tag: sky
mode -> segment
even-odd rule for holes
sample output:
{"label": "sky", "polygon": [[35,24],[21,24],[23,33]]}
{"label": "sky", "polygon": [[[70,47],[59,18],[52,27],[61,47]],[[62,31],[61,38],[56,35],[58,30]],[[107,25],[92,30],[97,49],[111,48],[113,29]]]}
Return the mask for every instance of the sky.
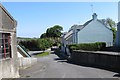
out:
{"label": "sky", "polygon": [[[62,32],[64,32],[68,31],[71,26],[75,24],[79,24],[81,25],[85,23],[87,21],[91,19],[92,19],[92,15],[93,13],[97,13],[98,17],[98,19],[103,19],[110,18],[116,22],[117,24],[118,20],[118,3],[116,2],[2,2],[2,4],[8,11],[17,21],[17,37],[37,38],[39,38],[42,33],[46,33],[44,32],[48,29],[46,28],[52,27],[55,25],[59,25],[63,27],[64,31]],[[90,6],[93,5],[93,7]]]}
{"label": "sky", "polygon": [[3,2],[118,2],[120,0],[0,0]]}

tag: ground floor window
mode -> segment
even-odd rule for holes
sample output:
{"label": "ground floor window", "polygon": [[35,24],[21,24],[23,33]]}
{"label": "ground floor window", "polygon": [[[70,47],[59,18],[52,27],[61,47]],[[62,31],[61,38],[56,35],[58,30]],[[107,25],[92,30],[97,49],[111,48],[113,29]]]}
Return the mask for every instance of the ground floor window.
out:
{"label": "ground floor window", "polygon": [[11,58],[11,42],[10,33],[0,33],[0,52],[2,56],[2,58]]}

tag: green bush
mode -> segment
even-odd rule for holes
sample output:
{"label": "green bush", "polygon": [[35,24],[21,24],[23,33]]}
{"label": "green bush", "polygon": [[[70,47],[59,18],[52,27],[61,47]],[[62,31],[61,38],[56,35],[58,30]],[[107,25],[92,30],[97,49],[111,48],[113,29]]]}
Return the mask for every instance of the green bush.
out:
{"label": "green bush", "polygon": [[86,43],[76,44],[72,44],[68,45],[68,48],[71,50],[69,51],[74,50],[82,50],[95,51],[101,50],[106,47],[106,43],[104,42],[97,42],[95,43]]}
{"label": "green bush", "polygon": [[38,47],[42,50],[44,50],[52,46],[53,44],[53,43],[50,39],[44,38],[43,39],[39,39],[37,40],[38,44]]}
{"label": "green bush", "polygon": [[22,41],[18,44],[21,45],[28,49],[32,51],[33,49],[33,51],[36,50],[44,50],[50,47],[52,47],[53,43],[53,41],[51,39],[47,38],[44,38],[40,39],[34,39],[23,41]]}
{"label": "green bush", "polygon": [[69,45],[66,46],[71,50],[78,50],[78,44],[71,44]]}
{"label": "green bush", "polygon": [[27,40],[19,42],[19,45],[23,46],[29,50],[39,50],[39,47],[36,45],[38,45],[37,40],[33,39],[29,39],[31,40]]}

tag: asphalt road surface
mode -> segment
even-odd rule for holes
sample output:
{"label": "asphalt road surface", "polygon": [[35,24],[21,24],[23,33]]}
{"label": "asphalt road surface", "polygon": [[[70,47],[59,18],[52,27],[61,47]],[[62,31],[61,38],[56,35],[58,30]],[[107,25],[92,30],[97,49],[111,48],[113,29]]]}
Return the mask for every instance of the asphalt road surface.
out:
{"label": "asphalt road surface", "polygon": [[56,56],[58,55],[52,54],[48,55],[50,56],[42,57],[38,58],[38,62],[37,64],[32,66],[32,67],[22,70],[20,70],[21,79],[22,78],[27,78],[25,77],[30,78],[113,78],[114,75],[119,74],[114,72],[109,71],[96,68],[91,67],[87,67],[73,64],[67,63],[66,60],[61,60]]}

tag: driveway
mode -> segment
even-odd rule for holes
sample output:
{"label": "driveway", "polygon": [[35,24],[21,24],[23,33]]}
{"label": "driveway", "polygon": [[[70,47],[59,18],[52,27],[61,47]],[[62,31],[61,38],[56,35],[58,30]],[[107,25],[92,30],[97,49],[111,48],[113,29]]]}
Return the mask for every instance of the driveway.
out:
{"label": "driveway", "polygon": [[66,62],[66,60],[61,60],[58,56],[54,54],[50,54],[49,56],[43,57],[38,58],[38,62],[37,64],[32,66],[32,67],[22,70],[20,70],[20,74],[22,78],[27,78],[25,77],[32,78],[113,78],[113,76],[119,74],[114,72],[109,71],[96,68],[88,67],[77,65],[71,64]]}

